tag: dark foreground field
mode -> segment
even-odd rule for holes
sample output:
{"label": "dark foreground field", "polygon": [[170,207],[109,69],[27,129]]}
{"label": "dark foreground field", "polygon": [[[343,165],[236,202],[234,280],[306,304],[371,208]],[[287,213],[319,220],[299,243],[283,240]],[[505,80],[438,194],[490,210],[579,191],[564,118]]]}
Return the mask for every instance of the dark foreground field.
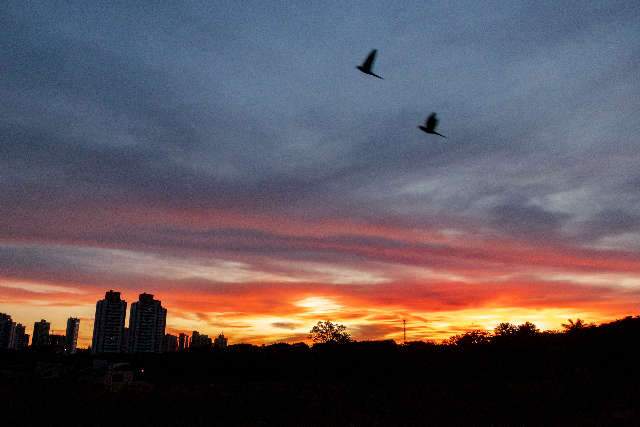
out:
{"label": "dark foreground field", "polygon": [[88,354],[69,356],[29,352],[0,354],[0,414],[4,425],[329,425],[640,425],[640,318],[628,318],[611,324],[569,333],[495,339],[485,344],[434,345],[415,343],[405,346],[383,342],[314,347],[278,345],[264,347],[236,346],[224,351],[200,353],[178,353],[152,356],[120,355],[107,358]]}

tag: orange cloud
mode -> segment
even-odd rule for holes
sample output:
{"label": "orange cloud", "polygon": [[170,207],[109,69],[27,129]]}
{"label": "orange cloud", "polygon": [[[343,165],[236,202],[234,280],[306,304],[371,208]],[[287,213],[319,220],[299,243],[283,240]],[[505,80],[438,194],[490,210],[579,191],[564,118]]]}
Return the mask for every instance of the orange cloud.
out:
{"label": "orange cloud", "polygon": [[[107,289],[118,289],[131,304],[142,291],[154,293],[169,310],[168,329],[173,332],[197,330],[214,335],[223,329],[234,341],[271,342],[303,337],[317,320],[330,319],[346,323],[358,339],[400,338],[399,320],[409,319],[412,339],[439,339],[470,327],[488,327],[501,321],[537,320],[544,327],[555,328],[569,317],[581,317],[589,321],[600,321],[633,313],[640,299],[640,259],[629,252],[572,247],[550,240],[544,243],[479,235],[464,230],[408,229],[396,225],[355,223],[344,220],[327,220],[313,226],[294,218],[286,221],[258,215],[236,215],[229,212],[149,212],[123,208],[89,215],[75,213],[78,224],[55,218],[45,224],[34,224],[8,235],[0,244],[13,250],[13,259],[0,270],[0,308],[28,326],[41,317],[51,319],[59,329],[68,316],[91,318],[96,302]],[[88,344],[91,335],[90,322],[81,322],[81,343]],[[112,231],[119,227],[132,230],[130,235]],[[42,262],[29,262],[36,255]]]}

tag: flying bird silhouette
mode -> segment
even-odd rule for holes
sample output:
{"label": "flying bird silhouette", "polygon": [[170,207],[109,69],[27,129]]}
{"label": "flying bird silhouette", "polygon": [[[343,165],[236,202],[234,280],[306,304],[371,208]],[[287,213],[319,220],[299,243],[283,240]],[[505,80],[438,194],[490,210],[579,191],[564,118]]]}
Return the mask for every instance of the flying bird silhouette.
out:
{"label": "flying bird silhouette", "polygon": [[446,138],[445,136],[435,131],[435,129],[439,121],[436,117],[436,113],[434,112],[427,118],[424,126],[419,126],[417,127],[426,133],[433,134]]}
{"label": "flying bird silhouette", "polygon": [[369,54],[362,64],[356,67],[358,69],[362,72],[369,75],[376,77],[380,79],[384,79],[382,77],[376,74],[372,71],[374,61],[377,53],[377,49],[373,49]]}

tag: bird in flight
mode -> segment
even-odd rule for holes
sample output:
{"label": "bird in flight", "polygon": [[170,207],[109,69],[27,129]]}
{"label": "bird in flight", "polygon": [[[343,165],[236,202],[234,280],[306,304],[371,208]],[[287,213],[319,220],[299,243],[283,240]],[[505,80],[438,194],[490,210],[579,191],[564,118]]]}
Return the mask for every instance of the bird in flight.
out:
{"label": "bird in flight", "polygon": [[358,69],[362,72],[369,75],[376,77],[380,79],[384,79],[382,77],[376,74],[372,71],[374,61],[377,53],[377,49],[373,49],[369,54],[362,64],[356,67]]}
{"label": "bird in flight", "polygon": [[435,131],[436,127],[438,123],[438,119],[436,117],[436,113],[434,112],[427,118],[424,126],[419,126],[417,127],[426,133],[433,134],[446,138],[445,136]]}

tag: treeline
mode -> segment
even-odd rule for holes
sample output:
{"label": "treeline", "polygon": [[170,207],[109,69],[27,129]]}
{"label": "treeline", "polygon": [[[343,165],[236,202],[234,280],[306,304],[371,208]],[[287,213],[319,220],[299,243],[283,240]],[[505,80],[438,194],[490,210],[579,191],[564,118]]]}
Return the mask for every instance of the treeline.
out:
{"label": "treeline", "polygon": [[[534,323],[526,322],[518,325],[509,323],[500,323],[492,331],[480,329],[471,330],[464,333],[452,336],[440,343],[433,341],[411,341],[401,344],[391,340],[355,341],[346,331],[344,325],[333,325],[330,321],[319,322],[318,325],[330,325],[324,327],[333,330],[330,334],[318,335],[318,326],[314,327],[311,332],[314,344],[310,346],[302,342],[293,344],[279,343],[264,345],[238,344],[229,346],[227,350],[232,352],[261,351],[305,351],[311,349],[333,349],[349,347],[355,349],[393,348],[398,347],[410,349],[432,349],[455,348],[460,349],[491,345],[525,344],[541,346],[564,343],[573,343],[595,339],[630,339],[629,344],[635,345],[634,338],[640,336],[640,316],[628,316],[622,319],[599,325],[586,323],[581,319],[568,319],[567,323],[563,324],[561,330],[540,330]],[[340,332],[333,332],[334,327]]]}
{"label": "treeline", "polygon": [[[640,409],[637,404],[640,386],[640,316],[626,318],[597,326],[576,321],[568,323],[563,331],[541,331],[532,324],[514,325],[503,324],[493,331],[470,331],[440,343],[416,341],[403,345],[391,341],[330,342],[313,344],[231,345],[223,350],[167,353],[94,355],[88,352],[71,355],[32,352],[0,354],[0,411],[3,404],[9,417],[5,425],[22,425],[35,400],[41,414],[53,414],[72,401],[80,424],[114,425],[120,423],[147,425],[378,425],[640,425]],[[118,391],[106,388],[104,378],[119,369],[132,373],[134,382]],[[43,425],[69,425],[67,418],[48,419]]]}

